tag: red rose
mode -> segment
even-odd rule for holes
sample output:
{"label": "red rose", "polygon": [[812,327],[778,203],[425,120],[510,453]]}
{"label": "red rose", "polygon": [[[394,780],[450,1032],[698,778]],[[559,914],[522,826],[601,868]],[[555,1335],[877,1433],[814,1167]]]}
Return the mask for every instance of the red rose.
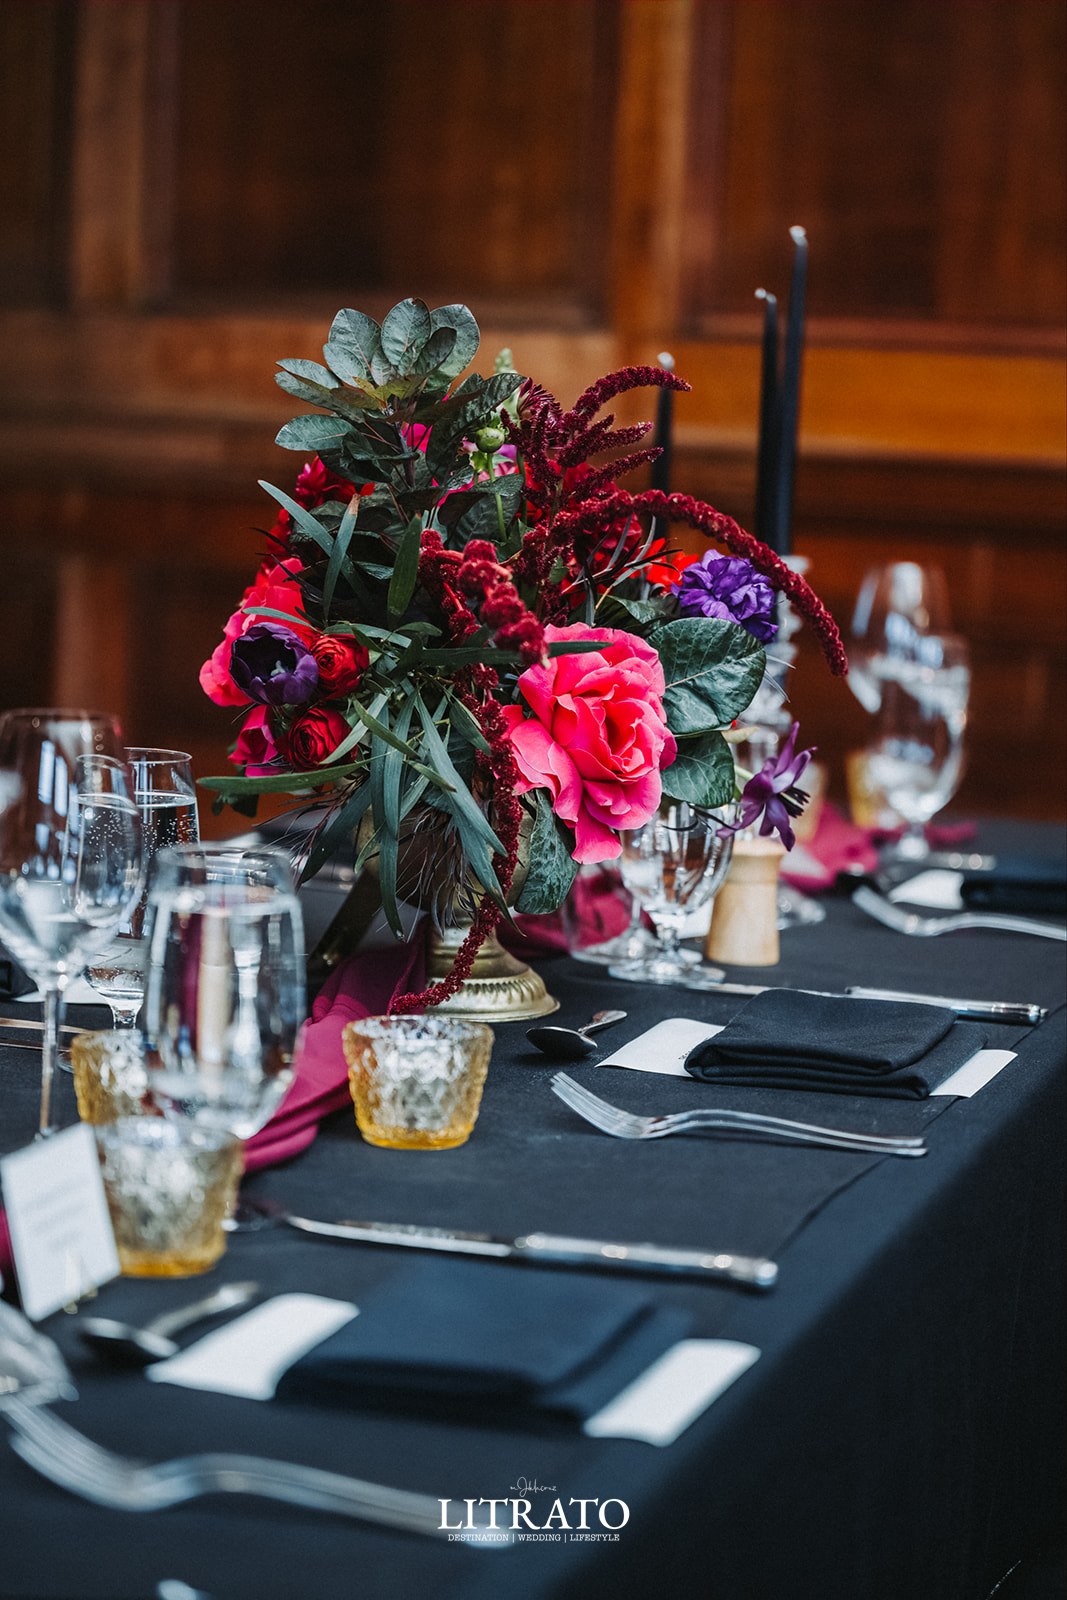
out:
{"label": "red rose", "polygon": [[349,725],[339,713],[327,707],[321,707],[309,711],[293,722],[288,732],[287,752],[290,765],[297,770],[312,770],[319,766],[333,753],[350,731]]}
{"label": "red rose", "polygon": [[322,634],[312,643],[311,649],[318,666],[319,684],[326,696],[331,697],[352,691],[357,687],[369,662],[369,655],[365,647],[349,636]]}

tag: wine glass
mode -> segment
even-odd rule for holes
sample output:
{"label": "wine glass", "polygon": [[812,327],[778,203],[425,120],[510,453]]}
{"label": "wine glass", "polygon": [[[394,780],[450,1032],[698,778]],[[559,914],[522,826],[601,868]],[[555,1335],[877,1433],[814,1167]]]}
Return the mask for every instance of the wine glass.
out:
{"label": "wine glass", "polygon": [[[185,752],[149,747],[126,747],[125,756],[133,776],[134,796],[142,817],[146,879],[150,878],[152,865],[160,848],[199,840],[199,824],[190,756]],[[135,1028],[143,1003],[147,944],[144,936],[147,884],[127,923],[85,969],[88,982],[107,1002],[112,1012],[113,1025],[118,1030]]]}
{"label": "wine glass", "polygon": [[945,806],[958,787],[964,767],[964,735],[967,722],[970,681],[969,651],[965,640],[955,635],[930,634],[910,640],[903,648],[879,658],[879,708],[874,737],[866,752],[867,782],[906,823],[906,829],[893,851],[897,860],[919,862],[929,853],[923,827]]}
{"label": "wine glass", "polygon": [[884,657],[914,654],[916,641],[929,635],[945,633],[951,626],[947,586],[943,571],[935,566],[925,566],[912,562],[896,562],[869,569],[862,582],[851,622],[848,684],[860,703],[872,715],[880,710],[882,674],[880,664]]}
{"label": "wine glass", "polygon": [[210,843],[173,846],[158,852],[149,889],[145,936],[149,950],[143,1025],[152,1094],[165,1113],[247,1139],[268,1121],[292,1082],[294,1049],[305,1014],[305,964],[302,920],[291,863],[284,851],[271,848],[248,850]]}
{"label": "wine glass", "polygon": [[631,981],[659,983],[681,983],[690,988],[713,987],[724,974],[693,963],[679,945],[690,913],[710,903],[725,877],[732,856],[733,836],[719,831],[732,819],[732,810],[707,810],[674,800],[665,800],[650,821],[639,829],[621,831],[623,881],[639,905],[650,914],[658,939],[651,955],[611,966],[610,975]]}
{"label": "wine glass", "polygon": [[77,711],[19,710],[0,716],[0,770],[5,771],[8,800],[0,819],[0,930],[15,956],[42,990],[44,1023],[38,1138],[52,1131],[52,1089],[64,992],[94,951],[104,946],[135,905],[143,882],[141,826],[129,772],[117,755],[99,753],[104,746],[120,749],[115,719]]}

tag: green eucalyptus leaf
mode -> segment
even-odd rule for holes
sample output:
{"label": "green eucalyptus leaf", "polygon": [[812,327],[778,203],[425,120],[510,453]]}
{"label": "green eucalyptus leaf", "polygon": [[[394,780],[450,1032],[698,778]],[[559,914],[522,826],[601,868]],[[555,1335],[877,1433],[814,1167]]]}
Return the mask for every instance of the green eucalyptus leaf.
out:
{"label": "green eucalyptus leaf", "polygon": [[704,808],[715,808],[728,804],[735,796],[735,765],[731,748],[721,733],[713,732],[679,742],[676,760],[660,772],[665,795]]}
{"label": "green eucalyptus leaf", "polygon": [[519,510],[525,486],[523,477],[516,473],[494,479],[491,484],[484,485],[472,504],[465,508],[455,524],[455,536],[464,542],[474,538],[487,539],[495,543],[501,542],[501,517],[505,532]]}
{"label": "green eucalyptus leaf", "polygon": [[440,370],[450,379],[457,377],[476,355],[480,342],[480,331],[473,315],[465,305],[458,303],[435,309],[430,314],[431,324],[435,331],[442,326],[456,330],[456,340],[452,351]]}
{"label": "green eucalyptus leaf", "polygon": [[297,771],[266,776],[244,777],[228,774],[198,779],[198,786],[213,792],[218,792],[227,803],[229,795],[240,796],[264,793],[298,793],[349,778],[363,769],[364,762],[344,763],[326,772],[319,770],[309,772]]}
{"label": "green eucalyptus leaf", "polygon": [[479,880],[503,910],[504,901],[492,862],[492,852],[504,856],[503,846],[462,780],[437,729],[433,718],[420,698],[416,708],[423,726],[425,763],[449,780],[449,792],[439,798],[439,805],[453,817],[466,858]]}
{"label": "green eucalyptus leaf", "polygon": [[515,909],[520,913],[541,914],[553,911],[561,905],[571,887],[577,872],[577,865],[571,853],[573,845],[553,812],[547,790],[537,789],[532,792],[535,806],[535,822],[530,844],[530,867]]}
{"label": "green eucalyptus leaf", "polygon": [[[451,467],[462,439],[488,419],[494,419],[504,403],[518,388],[523,380],[518,374],[500,373],[487,381],[479,380],[480,387],[465,393],[460,404],[447,412],[435,423],[431,432],[426,454],[427,465],[434,477],[440,479],[445,469]],[[443,412],[458,396],[458,392],[442,408]]]}
{"label": "green eucalyptus leaf", "polygon": [[391,616],[401,617],[410,603],[416,586],[421,547],[422,519],[415,516],[407,526],[398,545],[388,595],[388,609]]}
{"label": "green eucalyptus leaf", "polygon": [[332,324],[324,354],[328,366],[340,379],[361,384],[372,384],[376,382],[372,370],[374,361],[381,349],[381,331],[377,322],[366,314],[355,310],[343,309],[337,313]]}
{"label": "green eucalyptus leaf", "polygon": [[598,626],[605,626],[634,631],[634,624],[641,633],[669,618],[676,607],[673,598],[666,595],[648,599],[625,597],[612,593],[602,599],[596,607],[596,622]]}
{"label": "green eucalyptus leaf", "polygon": [[306,414],[293,419],[280,430],[276,437],[275,443],[282,447],[309,453],[317,453],[323,456],[343,449],[349,439],[350,427],[347,422],[333,415]]}
{"label": "green eucalyptus leaf", "polygon": [[400,377],[407,377],[413,372],[416,361],[432,330],[429,311],[424,302],[415,298],[407,298],[395,305],[386,315],[381,326],[381,348],[384,356]]}
{"label": "green eucalyptus leaf", "polygon": [[762,646],[738,624],[715,618],[680,618],[653,629],[647,640],[658,651],[666,680],[664,702],[668,724],[675,734],[689,735],[727,726],[748,707],[764,676],[766,656]]}
{"label": "green eucalyptus leaf", "polygon": [[304,507],[283,491],[271,485],[264,480],[258,480],[259,486],[269,494],[286,510],[301,529],[321,548],[329,555],[332,549],[333,538],[329,531]]}
{"label": "green eucalyptus leaf", "polygon": [[315,875],[347,833],[354,836],[371,802],[371,787],[367,781],[358,787],[338,810],[318,835],[302,870],[300,882],[307,882]]}
{"label": "green eucalyptus leaf", "polygon": [[338,528],[331,551],[323,586],[322,604],[324,620],[328,618],[337,581],[343,569],[355,530],[360,501],[358,496],[353,496]]}
{"label": "green eucalyptus leaf", "polygon": [[457,337],[456,330],[442,325],[433,330],[417,356],[413,370],[415,375],[428,377],[440,373],[443,379],[447,381],[442,371],[453,351]]}

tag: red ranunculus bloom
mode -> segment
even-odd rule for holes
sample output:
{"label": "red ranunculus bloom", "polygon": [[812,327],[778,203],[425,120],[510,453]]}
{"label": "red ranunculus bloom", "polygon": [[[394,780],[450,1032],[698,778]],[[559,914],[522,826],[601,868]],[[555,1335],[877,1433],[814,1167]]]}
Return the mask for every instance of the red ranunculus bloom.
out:
{"label": "red ranunculus bloom", "polygon": [[244,768],[245,776],[274,775],[279,769],[281,752],[275,738],[271,723],[269,707],[258,704],[244,721],[232,755],[233,762]]}
{"label": "red ranunculus bloom", "polygon": [[328,698],[353,691],[358,685],[369,662],[369,655],[365,647],[350,636],[322,634],[310,645],[318,667],[320,688]]}
{"label": "red ranunculus bloom", "polygon": [[295,770],[312,770],[320,765],[333,753],[350,731],[349,725],[338,712],[329,707],[318,707],[307,712],[294,721],[289,730],[287,744],[287,751],[290,764]]}

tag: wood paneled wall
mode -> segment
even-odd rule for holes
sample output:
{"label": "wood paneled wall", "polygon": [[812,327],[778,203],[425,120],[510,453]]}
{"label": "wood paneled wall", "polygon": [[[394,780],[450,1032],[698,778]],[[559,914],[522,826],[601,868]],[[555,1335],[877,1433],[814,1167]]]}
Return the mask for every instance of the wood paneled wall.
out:
{"label": "wood paneled wall", "polygon": [[[803,221],[813,242],[795,537],[820,591],[844,619],[866,566],[895,555],[943,564],[977,663],[971,761],[962,806],[1060,816],[1064,783],[1064,3],[1056,0],[518,0],[304,0],[5,0],[1,7],[0,274],[0,705],[68,698],[104,701],[122,714],[132,738],[192,747],[200,771],[220,770],[231,729],[195,679],[253,565],[271,514],[254,481],[290,482],[297,462],[270,442],[291,409],[271,380],[276,357],[314,354],[338,305],[382,311],[404,294],[470,303],[484,326],[483,360],[508,343],[519,366],[567,399],[607,368],[671,349],[694,392],[678,401],[675,483],[750,521],[760,336],[755,287],[788,288],[788,224]],[[863,713],[802,651],[794,704],[840,790],[843,753],[863,738]],[[628,398],[627,421],[648,411]]]}

